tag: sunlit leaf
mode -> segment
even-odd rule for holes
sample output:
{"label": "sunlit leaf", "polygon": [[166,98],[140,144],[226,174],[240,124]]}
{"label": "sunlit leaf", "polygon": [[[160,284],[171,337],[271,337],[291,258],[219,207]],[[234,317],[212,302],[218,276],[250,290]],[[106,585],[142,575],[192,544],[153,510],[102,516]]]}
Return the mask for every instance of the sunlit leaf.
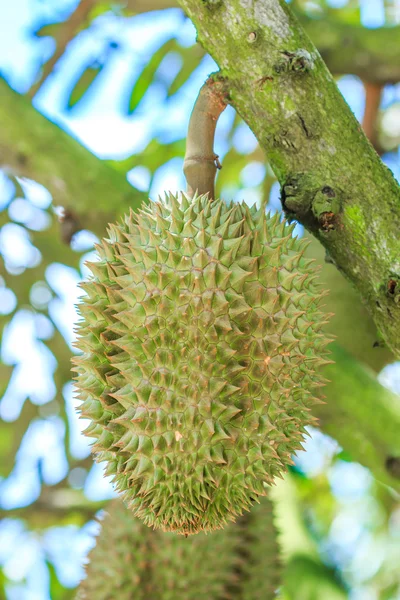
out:
{"label": "sunlit leaf", "polygon": [[84,70],[79,78],[75,84],[68,98],[67,105],[68,110],[72,109],[81,100],[84,95],[92,85],[98,76],[104,68],[104,64],[99,64],[98,62],[94,62],[93,64],[89,66]]}
{"label": "sunlit leaf", "polygon": [[175,39],[170,39],[155,52],[149,61],[144,67],[141,73],[135,82],[131,91],[129,98],[127,111],[130,116],[140,103],[155,78],[155,75],[162,61],[168,53],[177,49],[177,43]]}
{"label": "sunlit leaf", "polygon": [[41,27],[37,30],[34,33],[35,36],[39,38],[45,37],[49,37],[57,38],[59,32],[62,26],[62,23],[58,22],[57,23],[53,23],[45,25]]}
{"label": "sunlit leaf", "polygon": [[52,600],[69,600],[73,598],[75,594],[75,591],[64,587],[60,582],[57,576],[56,570],[51,562],[47,561],[46,563],[49,571],[50,585],[50,596]]}
{"label": "sunlit leaf", "polygon": [[168,96],[175,94],[186,82],[194,71],[200,64],[205,54],[204,50],[197,44],[193,46],[185,49],[182,49],[181,54],[183,61],[182,66],[175,78],[170,84],[168,90]]}

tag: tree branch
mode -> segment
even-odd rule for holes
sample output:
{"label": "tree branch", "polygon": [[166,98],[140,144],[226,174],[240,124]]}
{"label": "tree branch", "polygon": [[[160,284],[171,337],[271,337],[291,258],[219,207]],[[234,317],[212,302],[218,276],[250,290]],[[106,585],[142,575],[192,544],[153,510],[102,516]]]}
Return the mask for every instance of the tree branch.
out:
{"label": "tree branch", "polygon": [[96,0],[81,0],[74,11],[65,22],[61,23],[56,37],[55,35],[56,47],[55,52],[47,62],[43,66],[38,79],[33,85],[28,92],[28,96],[33,98],[44,82],[53,71],[56,64],[65,52],[68,44],[77,34],[82,26],[82,24],[87,18],[96,2]]}
{"label": "tree branch", "polygon": [[194,0],[179,0],[197,28],[199,40],[219,65],[230,102],[251,128],[264,149],[282,187],[282,202],[287,216],[298,220],[324,244],[335,264],[358,288],[388,346],[400,357],[400,272],[398,235],[400,230],[400,189],[389,170],[381,162],[343,98],[315,48],[301,28],[284,0],[228,0],[212,5]]}
{"label": "tree branch", "polygon": [[326,404],[314,407],[313,413],[319,418],[322,429],[338,441],[341,446],[359,463],[369,468],[377,479],[400,492],[400,398],[382,386],[377,380],[373,372],[364,367],[336,343],[330,346],[334,363],[326,367],[324,372],[329,381],[324,391],[326,395]]}
{"label": "tree branch", "polygon": [[29,506],[7,510],[0,508],[0,518],[17,518],[28,522],[32,527],[41,529],[60,524],[60,520],[65,519],[70,520],[73,515],[79,515],[83,522],[93,518],[97,512],[103,508],[108,504],[109,500],[99,501],[89,501],[84,494],[83,490],[76,490],[69,488],[56,489],[46,488],[39,498]]}
{"label": "tree branch", "polygon": [[88,228],[102,235],[108,221],[112,220],[118,215],[128,211],[130,206],[137,207],[146,196],[136,190],[114,169],[94,156],[70,135],[48,120],[33,108],[28,100],[11,90],[4,80],[0,78],[0,166],[8,175],[24,177],[32,179],[46,187],[52,193],[54,204],[62,206],[77,217],[80,229]]}

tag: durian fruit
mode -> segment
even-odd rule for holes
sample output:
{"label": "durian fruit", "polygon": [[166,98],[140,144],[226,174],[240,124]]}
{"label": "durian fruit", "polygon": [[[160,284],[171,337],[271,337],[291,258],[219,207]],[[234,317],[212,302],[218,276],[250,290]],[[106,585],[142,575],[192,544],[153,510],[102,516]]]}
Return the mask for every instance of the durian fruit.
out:
{"label": "durian fruit", "polygon": [[275,597],[275,592],[279,585],[280,572],[279,551],[273,520],[272,505],[266,497],[251,512],[238,519],[237,523],[229,525],[224,529],[211,534],[200,533],[187,539],[181,536],[148,528],[129,511],[120,500],[113,501],[108,507],[96,545],[90,553],[86,579],[80,585],[77,600],[165,600],[270,600]]}
{"label": "durian fruit", "polygon": [[77,347],[84,353],[75,359],[81,414],[91,420],[85,434],[95,438],[93,449],[97,461],[105,461],[117,487],[130,509],[149,526],[187,535],[219,528],[249,509],[257,497],[264,495],[263,483],[270,484],[291,462],[291,455],[300,448],[306,426],[315,422],[309,411],[315,401],[314,390],[323,383],[317,368],[325,363],[327,338],[321,331],[326,316],[317,308],[323,295],[317,286],[314,262],[304,258],[305,242],[292,237],[293,226],[245,204],[229,204],[203,196],[177,198],[171,194],[163,201],[153,202],[108,228],[109,237],[98,246],[99,261],[88,264],[93,275],[82,287],[86,293],[79,307],[82,319],[78,329]]}

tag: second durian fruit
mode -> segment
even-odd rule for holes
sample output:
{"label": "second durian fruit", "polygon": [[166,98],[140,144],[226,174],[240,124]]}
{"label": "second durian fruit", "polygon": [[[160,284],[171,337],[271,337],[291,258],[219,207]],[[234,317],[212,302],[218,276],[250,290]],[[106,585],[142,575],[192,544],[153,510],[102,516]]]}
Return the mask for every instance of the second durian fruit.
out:
{"label": "second durian fruit", "polygon": [[96,545],[90,553],[86,579],[80,585],[77,600],[165,600],[272,600],[279,585],[281,570],[277,537],[274,523],[272,504],[266,497],[254,509],[223,530],[208,535],[203,533],[188,539],[158,531],[152,531],[131,514],[120,500],[112,501],[107,509]]}
{"label": "second durian fruit", "polygon": [[269,484],[291,463],[291,455],[300,448],[306,426],[314,422],[309,410],[315,400],[315,389],[323,383],[317,368],[325,363],[327,338],[321,331],[326,316],[318,309],[323,294],[316,283],[316,270],[312,262],[304,258],[305,243],[292,236],[293,226],[246,204],[230,204],[203,196],[177,198],[170,194],[164,201],[152,202],[109,228],[109,237],[98,246],[99,261],[88,264],[93,276],[81,286],[86,293],[79,307],[81,318],[77,345],[83,354],[75,359],[82,415],[91,421],[85,433],[95,438],[93,449],[97,461],[107,462],[106,474],[111,474],[129,509],[149,526],[187,535],[219,528],[247,510],[264,491],[264,483]]}

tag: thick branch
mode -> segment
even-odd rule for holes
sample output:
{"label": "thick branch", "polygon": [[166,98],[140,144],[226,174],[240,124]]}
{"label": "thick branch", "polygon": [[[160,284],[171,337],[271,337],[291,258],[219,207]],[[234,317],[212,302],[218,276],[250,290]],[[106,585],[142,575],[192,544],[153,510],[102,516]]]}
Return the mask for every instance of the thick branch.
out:
{"label": "thick branch", "polygon": [[400,189],[389,170],[385,167],[363,133],[315,48],[294,18],[284,0],[225,0],[212,6],[192,0],[181,0],[181,4],[195,23],[200,41],[218,63],[231,103],[252,129],[266,153],[282,187],[282,202],[288,217],[298,219],[324,244],[336,265],[358,288],[387,344],[400,356],[400,266],[398,259],[400,248],[398,237],[400,229]]}
{"label": "thick branch", "polygon": [[187,183],[187,194],[192,197],[196,191],[200,194],[209,194],[209,198],[214,198],[214,184],[217,168],[220,167],[218,157],[214,151],[214,139],[217,120],[227,105],[221,94],[219,84],[210,78],[201,89],[190,118],[183,169]]}
{"label": "thick branch", "polygon": [[315,407],[314,413],[319,418],[322,429],[337,440],[345,450],[351,454],[352,458],[370,469],[378,480],[400,491],[400,398],[382,386],[376,379],[374,373],[363,366],[337,344],[332,344],[331,348],[334,364],[325,368],[325,373],[329,381],[325,389],[326,404]]}
{"label": "thick branch", "polygon": [[32,107],[28,100],[11,90],[4,80],[0,78],[0,168],[10,175],[33,179],[47,188],[53,196],[54,204],[63,206],[77,216],[81,228],[89,228],[98,233],[104,234],[105,224],[119,214],[128,211],[130,206],[137,207],[145,196],[132,188],[126,180],[110,166],[99,160],[67,133],[49,121]]}

